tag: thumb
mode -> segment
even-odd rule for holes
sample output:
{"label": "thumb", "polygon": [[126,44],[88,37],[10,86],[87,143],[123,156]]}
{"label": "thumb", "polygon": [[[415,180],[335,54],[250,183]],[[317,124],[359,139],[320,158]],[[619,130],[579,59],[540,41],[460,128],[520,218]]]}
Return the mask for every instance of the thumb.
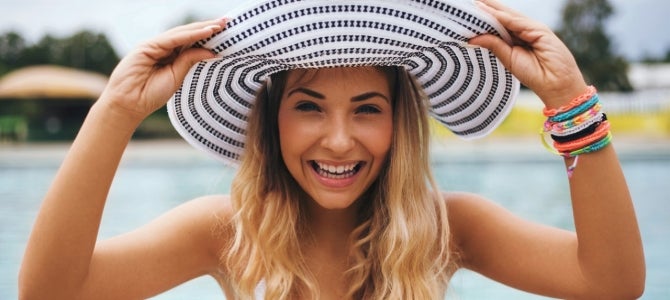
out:
{"label": "thumb", "polygon": [[469,44],[485,48],[491,51],[503,64],[506,68],[511,69],[512,46],[500,38],[496,36],[489,34],[483,34],[475,37],[469,40]]}

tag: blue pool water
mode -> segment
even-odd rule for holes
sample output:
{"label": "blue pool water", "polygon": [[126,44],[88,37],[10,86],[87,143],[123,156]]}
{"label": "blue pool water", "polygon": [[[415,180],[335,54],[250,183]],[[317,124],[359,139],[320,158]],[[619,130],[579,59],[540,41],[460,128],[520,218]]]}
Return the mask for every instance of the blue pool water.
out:
{"label": "blue pool water", "polygon": [[[571,210],[568,198],[567,181],[561,160],[544,152],[536,145],[528,146],[511,143],[462,146],[436,153],[434,165],[436,175],[442,188],[446,190],[463,190],[483,194],[524,218],[567,229],[573,228]],[[130,146],[111,190],[100,233],[102,238],[119,234],[138,227],[184,201],[200,195],[212,193],[227,193],[233,172],[199,155],[183,144],[171,142]],[[0,299],[17,299],[16,278],[25,244],[40,203],[66,150],[65,145],[0,146]],[[622,163],[635,203],[643,237],[647,262],[647,286],[643,299],[670,299],[670,203],[668,195],[670,179],[670,147],[664,145],[657,147],[622,147],[621,155]],[[447,299],[545,299],[508,288],[471,272],[459,271],[453,280]],[[222,295],[214,281],[208,278],[199,278],[158,296],[154,299],[223,299]]]}

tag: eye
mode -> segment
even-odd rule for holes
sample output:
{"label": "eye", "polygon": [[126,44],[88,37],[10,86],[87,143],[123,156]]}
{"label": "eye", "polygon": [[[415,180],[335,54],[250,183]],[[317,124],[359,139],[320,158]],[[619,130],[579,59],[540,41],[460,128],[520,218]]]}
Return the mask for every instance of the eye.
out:
{"label": "eye", "polygon": [[369,114],[373,114],[380,113],[381,111],[379,108],[373,105],[362,105],[356,109],[356,113]]}
{"label": "eye", "polygon": [[307,112],[314,111],[319,112],[322,110],[321,109],[316,103],[312,102],[304,101],[306,102],[300,102],[296,104],[295,109],[299,111]]}

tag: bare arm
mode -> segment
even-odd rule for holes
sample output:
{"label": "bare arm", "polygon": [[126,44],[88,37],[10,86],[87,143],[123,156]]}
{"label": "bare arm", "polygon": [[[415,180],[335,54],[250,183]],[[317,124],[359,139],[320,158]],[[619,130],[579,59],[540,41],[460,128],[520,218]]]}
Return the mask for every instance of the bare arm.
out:
{"label": "bare arm", "polygon": [[[639,230],[631,198],[614,148],[610,145],[600,151],[580,155],[579,164],[569,182],[576,229],[576,234],[529,223],[515,218],[501,208],[471,196],[466,196],[467,201],[454,201],[452,208],[457,210],[454,228],[460,238],[468,267],[506,283],[529,291],[557,297],[575,299],[630,299],[638,297],[644,289],[645,273],[644,257]],[[518,40],[520,44],[512,46],[493,36],[482,36],[472,39],[470,43],[491,49],[516,76],[539,96],[548,108],[560,107],[586,90],[586,84],[569,50],[547,27],[505,7],[495,0],[483,0],[482,8],[498,19]],[[459,217],[461,212],[483,222],[473,227],[464,226],[468,221]],[[566,159],[566,166],[572,163],[572,159]]]}
{"label": "bare arm", "polygon": [[[96,261],[96,238],[107,195],[122,154],[134,131],[143,119],[164,104],[179,85],[192,63],[214,55],[202,49],[186,51],[175,57],[170,57],[173,51],[210,35],[224,26],[223,21],[218,20],[191,24],[178,27],[146,43],[121,61],[110,78],[108,85],[98,101],[91,109],[43,202],[28,243],[20,273],[20,292],[22,298],[72,299],[80,295],[81,290],[88,290],[89,278],[95,278],[99,275],[91,272],[104,272],[105,270],[91,268],[92,261]],[[122,271],[130,274],[132,268]]]}

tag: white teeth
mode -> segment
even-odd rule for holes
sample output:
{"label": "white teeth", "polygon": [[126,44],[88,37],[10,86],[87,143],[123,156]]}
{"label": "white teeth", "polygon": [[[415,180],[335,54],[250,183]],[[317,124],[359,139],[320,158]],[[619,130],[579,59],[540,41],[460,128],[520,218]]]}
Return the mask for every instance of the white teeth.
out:
{"label": "white teeth", "polygon": [[335,178],[343,178],[348,177],[354,174],[355,167],[359,164],[355,163],[346,165],[342,165],[336,166],[314,161],[318,167],[319,171],[318,169],[319,174],[326,177]]}

